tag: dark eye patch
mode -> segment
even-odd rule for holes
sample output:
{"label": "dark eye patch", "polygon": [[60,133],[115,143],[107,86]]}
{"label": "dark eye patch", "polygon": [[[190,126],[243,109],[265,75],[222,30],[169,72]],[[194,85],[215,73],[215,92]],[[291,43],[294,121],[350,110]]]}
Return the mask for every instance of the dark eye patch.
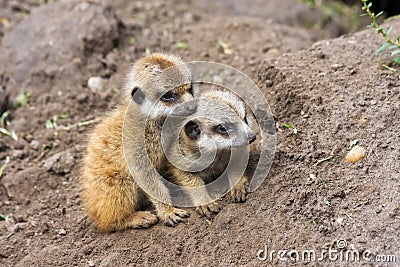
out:
{"label": "dark eye patch", "polygon": [[179,97],[177,94],[173,93],[170,91],[168,91],[168,92],[162,95],[160,99],[162,100],[160,101],[171,103],[171,102],[175,102]]}
{"label": "dark eye patch", "polygon": [[193,82],[190,83],[189,92],[192,96],[193,94]]}
{"label": "dark eye patch", "polygon": [[142,104],[145,98],[145,96],[141,89],[138,87],[134,87],[131,92],[131,96],[134,102],[135,102],[140,105]]}
{"label": "dark eye patch", "polygon": [[227,125],[220,124],[216,126],[215,125],[214,131],[219,134],[226,135],[228,135],[230,131],[232,131],[231,127]]}
{"label": "dark eye patch", "polygon": [[228,129],[224,126],[223,125],[219,125],[218,127],[217,125],[217,130],[219,133],[226,134],[228,133]]}

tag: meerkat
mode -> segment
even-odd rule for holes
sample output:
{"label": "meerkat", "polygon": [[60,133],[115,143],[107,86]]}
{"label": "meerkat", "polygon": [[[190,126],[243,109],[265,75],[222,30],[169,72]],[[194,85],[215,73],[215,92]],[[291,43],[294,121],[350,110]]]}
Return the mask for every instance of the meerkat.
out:
{"label": "meerkat", "polygon": [[[167,189],[151,170],[158,169],[163,165],[164,155],[160,142],[160,134],[163,122],[168,115],[181,103],[191,103],[180,111],[184,116],[189,115],[195,111],[194,93],[191,81],[192,77],[190,71],[181,59],[172,55],[157,53],[146,56],[133,65],[127,76],[124,101],[105,118],[101,123],[96,126],[89,139],[81,173],[81,197],[85,208],[90,217],[99,230],[103,232],[122,230],[128,228],[147,228],[156,223],[160,220],[169,226],[174,226],[190,215],[187,211],[176,208],[169,204],[169,194]],[[144,179],[151,187],[156,189],[162,200],[157,200],[143,191],[136,182],[130,171],[130,167],[135,169],[140,177]],[[147,210],[138,210],[145,201],[150,201],[154,206],[156,215]],[[150,160],[148,164],[143,158],[146,151],[140,148],[140,142],[144,142]],[[142,135],[141,126],[146,120],[145,135]],[[172,67],[174,71],[165,75],[166,71]],[[169,87],[177,83],[179,87]]]}
{"label": "meerkat", "polygon": [[[241,147],[250,150],[250,146],[256,139],[256,135],[252,128],[254,128],[256,121],[254,116],[244,101],[233,93],[228,91],[214,90],[209,90],[200,93],[197,100],[197,111],[193,114],[187,117],[179,134],[179,138],[173,145],[174,149],[170,149],[168,158],[175,162],[177,165],[186,166],[184,169],[169,163],[168,168],[165,172],[173,182],[186,188],[190,191],[191,188],[199,188],[198,192],[192,194],[192,201],[197,211],[201,216],[210,217],[220,211],[219,205],[215,202],[211,201],[211,198],[205,189],[205,185],[221,175],[227,167],[231,156],[231,151],[233,147]],[[230,192],[232,201],[235,202],[244,202],[246,198],[249,181],[246,171]],[[211,165],[199,171],[186,169],[187,165],[191,165],[190,160],[196,161],[202,154],[206,154],[211,151],[216,151],[215,157]],[[181,155],[190,161],[182,163],[176,160],[183,157],[179,156]]]}

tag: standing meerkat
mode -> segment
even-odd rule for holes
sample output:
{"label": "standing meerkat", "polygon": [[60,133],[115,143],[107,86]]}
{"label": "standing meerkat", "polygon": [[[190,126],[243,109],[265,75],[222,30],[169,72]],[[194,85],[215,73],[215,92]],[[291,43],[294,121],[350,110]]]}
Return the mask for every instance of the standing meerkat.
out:
{"label": "standing meerkat", "polygon": [[[99,230],[104,232],[129,228],[144,228],[153,225],[159,220],[170,226],[175,225],[190,215],[187,211],[182,210],[165,203],[170,203],[168,190],[152,170],[159,170],[163,164],[165,158],[160,141],[160,134],[163,122],[168,115],[181,103],[190,103],[179,110],[185,116],[195,112],[193,87],[191,81],[192,77],[190,71],[181,59],[175,56],[163,54],[151,54],[135,63],[128,75],[125,90],[128,97],[99,124],[95,128],[89,139],[81,173],[81,197],[87,212]],[[145,180],[148,186],[156,190],[161,199],[157,200],[140,189],[129,169],[133,168],[140,178]],[[156,215],[148,211],[139,211],[139,207],[148,199],[155,207]],[[145,155],[149,157],[149,161],[144,160]],[[143,151],[143,143],[148,152]],[[167,72],[172,66],[174,71]]]}
{"label": "standing meerkat", "polygon": [[[209,183],[220,176],[228,166],[233,148],[245,149],[249,152],[251,143],[256,140],[256,135],[253,130],[255,126],[256,121],[250,109],[246,106],[245,102],[233,93],[228,91],[216,90],[210,90],[201,92],[197,100],[197,111],[185,119],[183,127],[179,134],[179,138],[175,141],[167,156],[171,162],[168,166],[165,172],[170,179],[175,183],[186,188],[191,194],[193,205],[197,207],[196,211],[202,216],[210,217],[220,211],[218,204],[214,202],[205,188],[205,184]],[[244,174],[232,189],[230,193],[233,202],[245,202],[249,182],[246,171]],[[214,150],[215,153],[210,165],[196,170],[195,162],[204,155],[212,155]],[[234,165],[242,165],[237,162],[233,162]],[[192,188],[197,188],[197,190],[191,191]],[[240,150],[242,154],[247,154]],[[175,163],[177,167],[171,165]]]}

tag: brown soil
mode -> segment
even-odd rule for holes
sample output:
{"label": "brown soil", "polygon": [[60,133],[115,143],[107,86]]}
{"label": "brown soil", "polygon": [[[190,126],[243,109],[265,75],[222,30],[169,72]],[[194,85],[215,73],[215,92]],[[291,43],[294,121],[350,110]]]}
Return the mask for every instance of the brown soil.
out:
{"label": "brown soil", "polygon": [[[337,246],[338,239],[345,239],[349,246],[361,251],[370,250],[374,254],[394,254],[400,263],[400,150],[399,145],[400,95],[399,68],[395,72],[381,67],[377,60],[382,59],[389,65],[389,57],[374,54],[382,39],[371,29],[348,36],[312,44],[318,40],[333,37],[344,30],[335,22],[327,23],[327,31],[305,28],[311,22],[317,24],[322,15],[293,0],[265,1],[209,1],[57,1],[46,5],[41,1],[0,1],[0,110],[11,109],[7,127],[17,132],[18,140],[0,136],[0,167],[10,157],[0,181],[0,214],[10,216],[7,220],[0,220],[0,266],[159,266],[163,265],[210,266],[268,265],[257,258],[257,252],[266,245],[271,249],[321,250]],[[145,230],[131,230],[101,235],[86,216],[79,198],[79,164],[85,149],[86,135],[94,125],[64,130],[46,129],[45,121],[66,111],[69,118],[59,118],[57,125],[68,125],[104,116],[109,109],[118,104],[125,68],[148,51],[170,51],[181,55],[186,60],[207,60],[225,63],[242,71],[257,82],[271,105],[277,124],[277,147],[274,163],[263,185],[250,195],[245,204],[233,204],[225,200],[222,211],[212,220],[199,219],[193,211],[186,223],[170,228],[160,224]],[[356,139],[367,151],[367,158],[352,164],[344,161],[350,142]],[[87,87],[87,79],[98,75],[105,79],[104,89],[94,92]],[[29,104],[15,109],[16,97],[22,90],[32,93]],[[219,38],[229,45],[234,54],[224,54],[216,44]],[[281,124],[290,123],[299,130],[297,136]],[[175,46],[180,40],[189,46],[183,51]],[[396,31],[400,28],[400,20],[390,21]],[[334,266],[342,264],[329,262]]]}

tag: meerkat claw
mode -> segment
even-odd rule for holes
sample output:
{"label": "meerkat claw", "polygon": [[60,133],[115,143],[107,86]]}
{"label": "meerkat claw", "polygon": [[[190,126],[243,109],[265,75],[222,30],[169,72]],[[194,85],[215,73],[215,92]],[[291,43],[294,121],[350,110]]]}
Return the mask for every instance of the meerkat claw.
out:
{"label": "meerkat claw", "polygon": [[211,203],[207,205],[203,205],[196,208],[196,211],[201,217],[205,217],[210,218],[214,215],[219,213],[221,209],[217,203]]}
{"label": "meerkat claw", "polygon": [[167,217],[165,220],[165,225],[170,226],[175,226],[179,223],[181,222],[185,222],[185,219],[183,218],[186,218],[190,216],[190,213],[184,210],[178,209],[175,208]]}
{"label": "meerkat claw", "polygon": [[247,191],[245,187],[245,186],[241,186],[234,188],[231,192],[231,201],[234,203],[238,203],[247,201],[246,200],[247,195]]}
{"label": "meerkat claw", "polygon": [[180,217],[181,218],[185,218],[190,217],[190,213],[184,210],[176,209],[174,212],[174,214]]}
{"label": "meerkat claw", "polygon": [[248,187],[249,183],[247,177],[243,176],[241,179],[231,191],[231,200],[234,204],[235,203],[245,202],[248,192]]}

